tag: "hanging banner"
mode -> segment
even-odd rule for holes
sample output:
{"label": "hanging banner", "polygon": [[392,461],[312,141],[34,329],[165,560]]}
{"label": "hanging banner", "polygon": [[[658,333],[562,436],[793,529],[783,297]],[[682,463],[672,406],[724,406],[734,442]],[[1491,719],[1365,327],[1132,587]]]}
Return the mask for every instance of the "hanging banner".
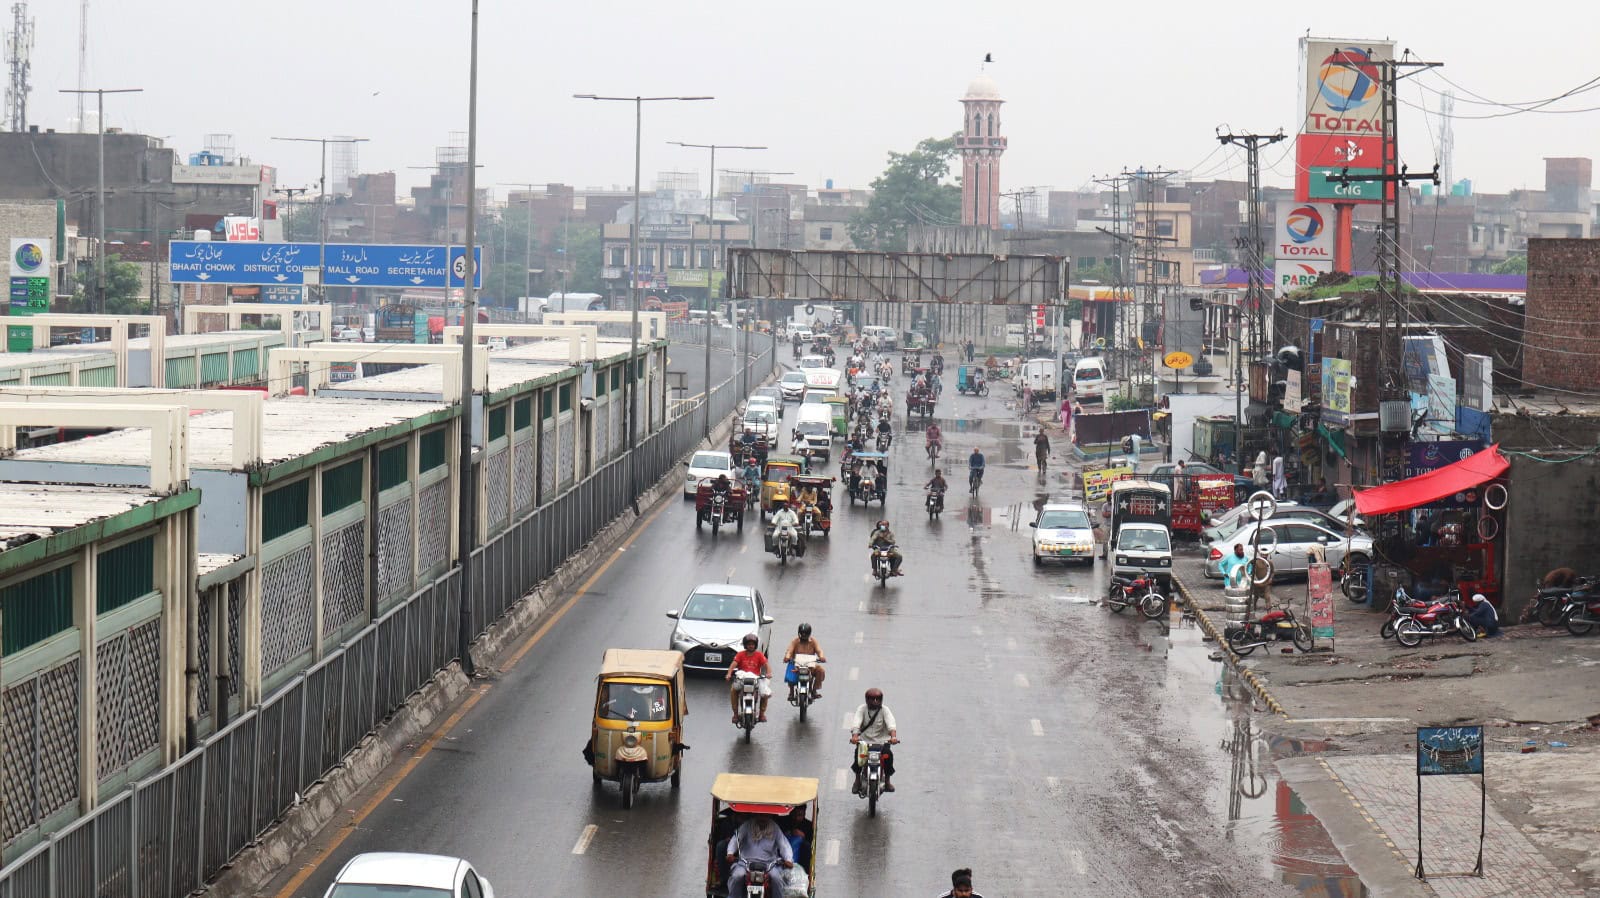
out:
{"label": "hanging banner", "polygon": [[1351,411],[1351,394],[1352,388],[1351,361],[1344,359],[1324,359],[1322,366],[1322,420],[1326,423],[1342,425],[1349,423]]}
{"label": "hanging banner", "polygon": [[1112,483],[1121,476],[1132,474],[1133,468],[1126,466],[1121,466],[1082,472],[1086,501],[1102,500],[1109,497]]}

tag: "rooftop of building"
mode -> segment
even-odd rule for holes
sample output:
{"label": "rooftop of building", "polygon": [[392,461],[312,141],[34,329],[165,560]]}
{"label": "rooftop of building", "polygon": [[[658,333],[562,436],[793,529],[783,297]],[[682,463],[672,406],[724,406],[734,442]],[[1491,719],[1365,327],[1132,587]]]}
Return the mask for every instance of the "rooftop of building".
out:
{"label": "rooftop of building", "polygon": [[112,517],[130,510],[159,501],[160,497],[141,487],[109,487],[7,482],[0,481],[0,553],[36,540]]}

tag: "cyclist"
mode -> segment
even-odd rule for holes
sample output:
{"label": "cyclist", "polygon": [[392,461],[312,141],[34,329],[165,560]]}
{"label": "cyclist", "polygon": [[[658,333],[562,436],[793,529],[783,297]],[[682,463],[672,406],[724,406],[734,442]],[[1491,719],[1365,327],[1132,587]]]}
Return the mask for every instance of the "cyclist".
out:
{"label": "cyclist", "polygon": [[975,447],[968,460],[969,468],[969,486],[975,490],[981,483],[986,462],[980,449]]}

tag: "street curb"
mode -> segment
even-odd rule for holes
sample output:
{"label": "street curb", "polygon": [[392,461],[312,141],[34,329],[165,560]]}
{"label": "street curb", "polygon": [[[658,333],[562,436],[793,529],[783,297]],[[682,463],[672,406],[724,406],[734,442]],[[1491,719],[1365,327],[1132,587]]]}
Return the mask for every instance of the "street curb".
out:
{"label": "street curb", "polygon": [[1283,707],[1268,690],[1254,671],[1243,666],[1241,657],[1230,648],[1203,608],[1192,597],[1188,589],[1174,573],[1172,580],[1202,629],[1218,646],[1230,661],[1231,665],[1263,703],[1281,717],[1288,718],[1288,714]]}
{"label": "street curb", "polygon": [[[452,662],[412,693],[390,718],[366,736],[305,793],[301,802],[287,811],[231,859],[201,891],[230,896],[259,894],[341,813],[353,813],[353,800],[383,774],[393,762],[409,753],[417,741],[464,699],[474,686],[472,680],[463,675],[459,663]],[[567,558],[549,577],[512,603],[505,613],[474,640],[469,650],[479,670],[490,670],[527,635],[570,590],[590,575],[629,536],[635,525],[682,487],[671,469],[638,497],[638,514],[628,509],[597,533],[589,542]],[[715,446],[731,432],[736,413],[714,427],[710,446]],[[705,448],[703,437],[690,452]],[[756,385],[764,385],[774,378],[770,375]]]}

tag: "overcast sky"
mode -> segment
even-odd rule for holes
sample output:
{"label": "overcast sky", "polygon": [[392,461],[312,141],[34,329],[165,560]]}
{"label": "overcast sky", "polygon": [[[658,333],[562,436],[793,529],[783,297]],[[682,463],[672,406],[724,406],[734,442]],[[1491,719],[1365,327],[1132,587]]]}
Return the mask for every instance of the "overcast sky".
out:
{"label": "overcast sky", "polygon": [[[1141,5],[1050,2],[971,3],[946,0],[817,0],[803,4],[677,0],[671,3],[482,1],[479,133],[480,182],[561,181],[584,187],[632,183],[633,106],[571,99],[571,94],[712,94],[712,102],[649,104],[644,111],[643,171],[647,189],[661,169],[705,171],[706,152],[667,146],[667,140],[763,144],[769,151],[719,153],[718,166],[792,171],[796,181],[863,187],[881,170],[886,153],[960,128],[960,98],[986,52],[995,57],[988,71],[1006,97],[1004,187],[1073,187],[1128,167],[1196,168],[1197,176],[1243,178],[1242,155],[1215,150],[1214,129],[1296,132],[1304,111],[1297,108],[1297,38],[1304,34],[1373,39],[1391,37],[1423,58],[1445,62],[1444,77],[1492,101],[1531,101],[1562,93],[1600,74],[1589,45],[1600,32],[1600,4],[1577,2],[1423,4],[1350,0],[1338,4],[1145,2]],[[360,149],[363,171],[396,170],[403,185],[421,182],[438,146],[466,127],[469,0],[283,0],[262,4],[91,0],[88,87],[144,87],[144,94],[108,99],[107,124],[159,136],[183,154],[199,150],[207,132],[232,133],[240,153],[279,167],[281,186],[311,185],[318,174],[315,146],[272,143],[270,136],[354,135],[372,139]],[[1600,154],[1600,112],[1457,120],[1455,172],[1483,192],[1542,186],[1544,156]],[[77,0],[30,0],[36,27],[30,123],[68,129],[77,103],[57,90],[77,86],[79,16]],[[1401,115],[1401,157],[1415,170],[1434,164],[1439,120],[1406,107]],[[1265,183],[1288,185],[1293,175],[1292,141],[1265,151]],[[1435,108],[1445,83],[1430,72],[1403,88],[1402,100]],[[1459,92],[1458,116],[1498,112]],[[1600,107],[1599,89],[1551,108]]]}

